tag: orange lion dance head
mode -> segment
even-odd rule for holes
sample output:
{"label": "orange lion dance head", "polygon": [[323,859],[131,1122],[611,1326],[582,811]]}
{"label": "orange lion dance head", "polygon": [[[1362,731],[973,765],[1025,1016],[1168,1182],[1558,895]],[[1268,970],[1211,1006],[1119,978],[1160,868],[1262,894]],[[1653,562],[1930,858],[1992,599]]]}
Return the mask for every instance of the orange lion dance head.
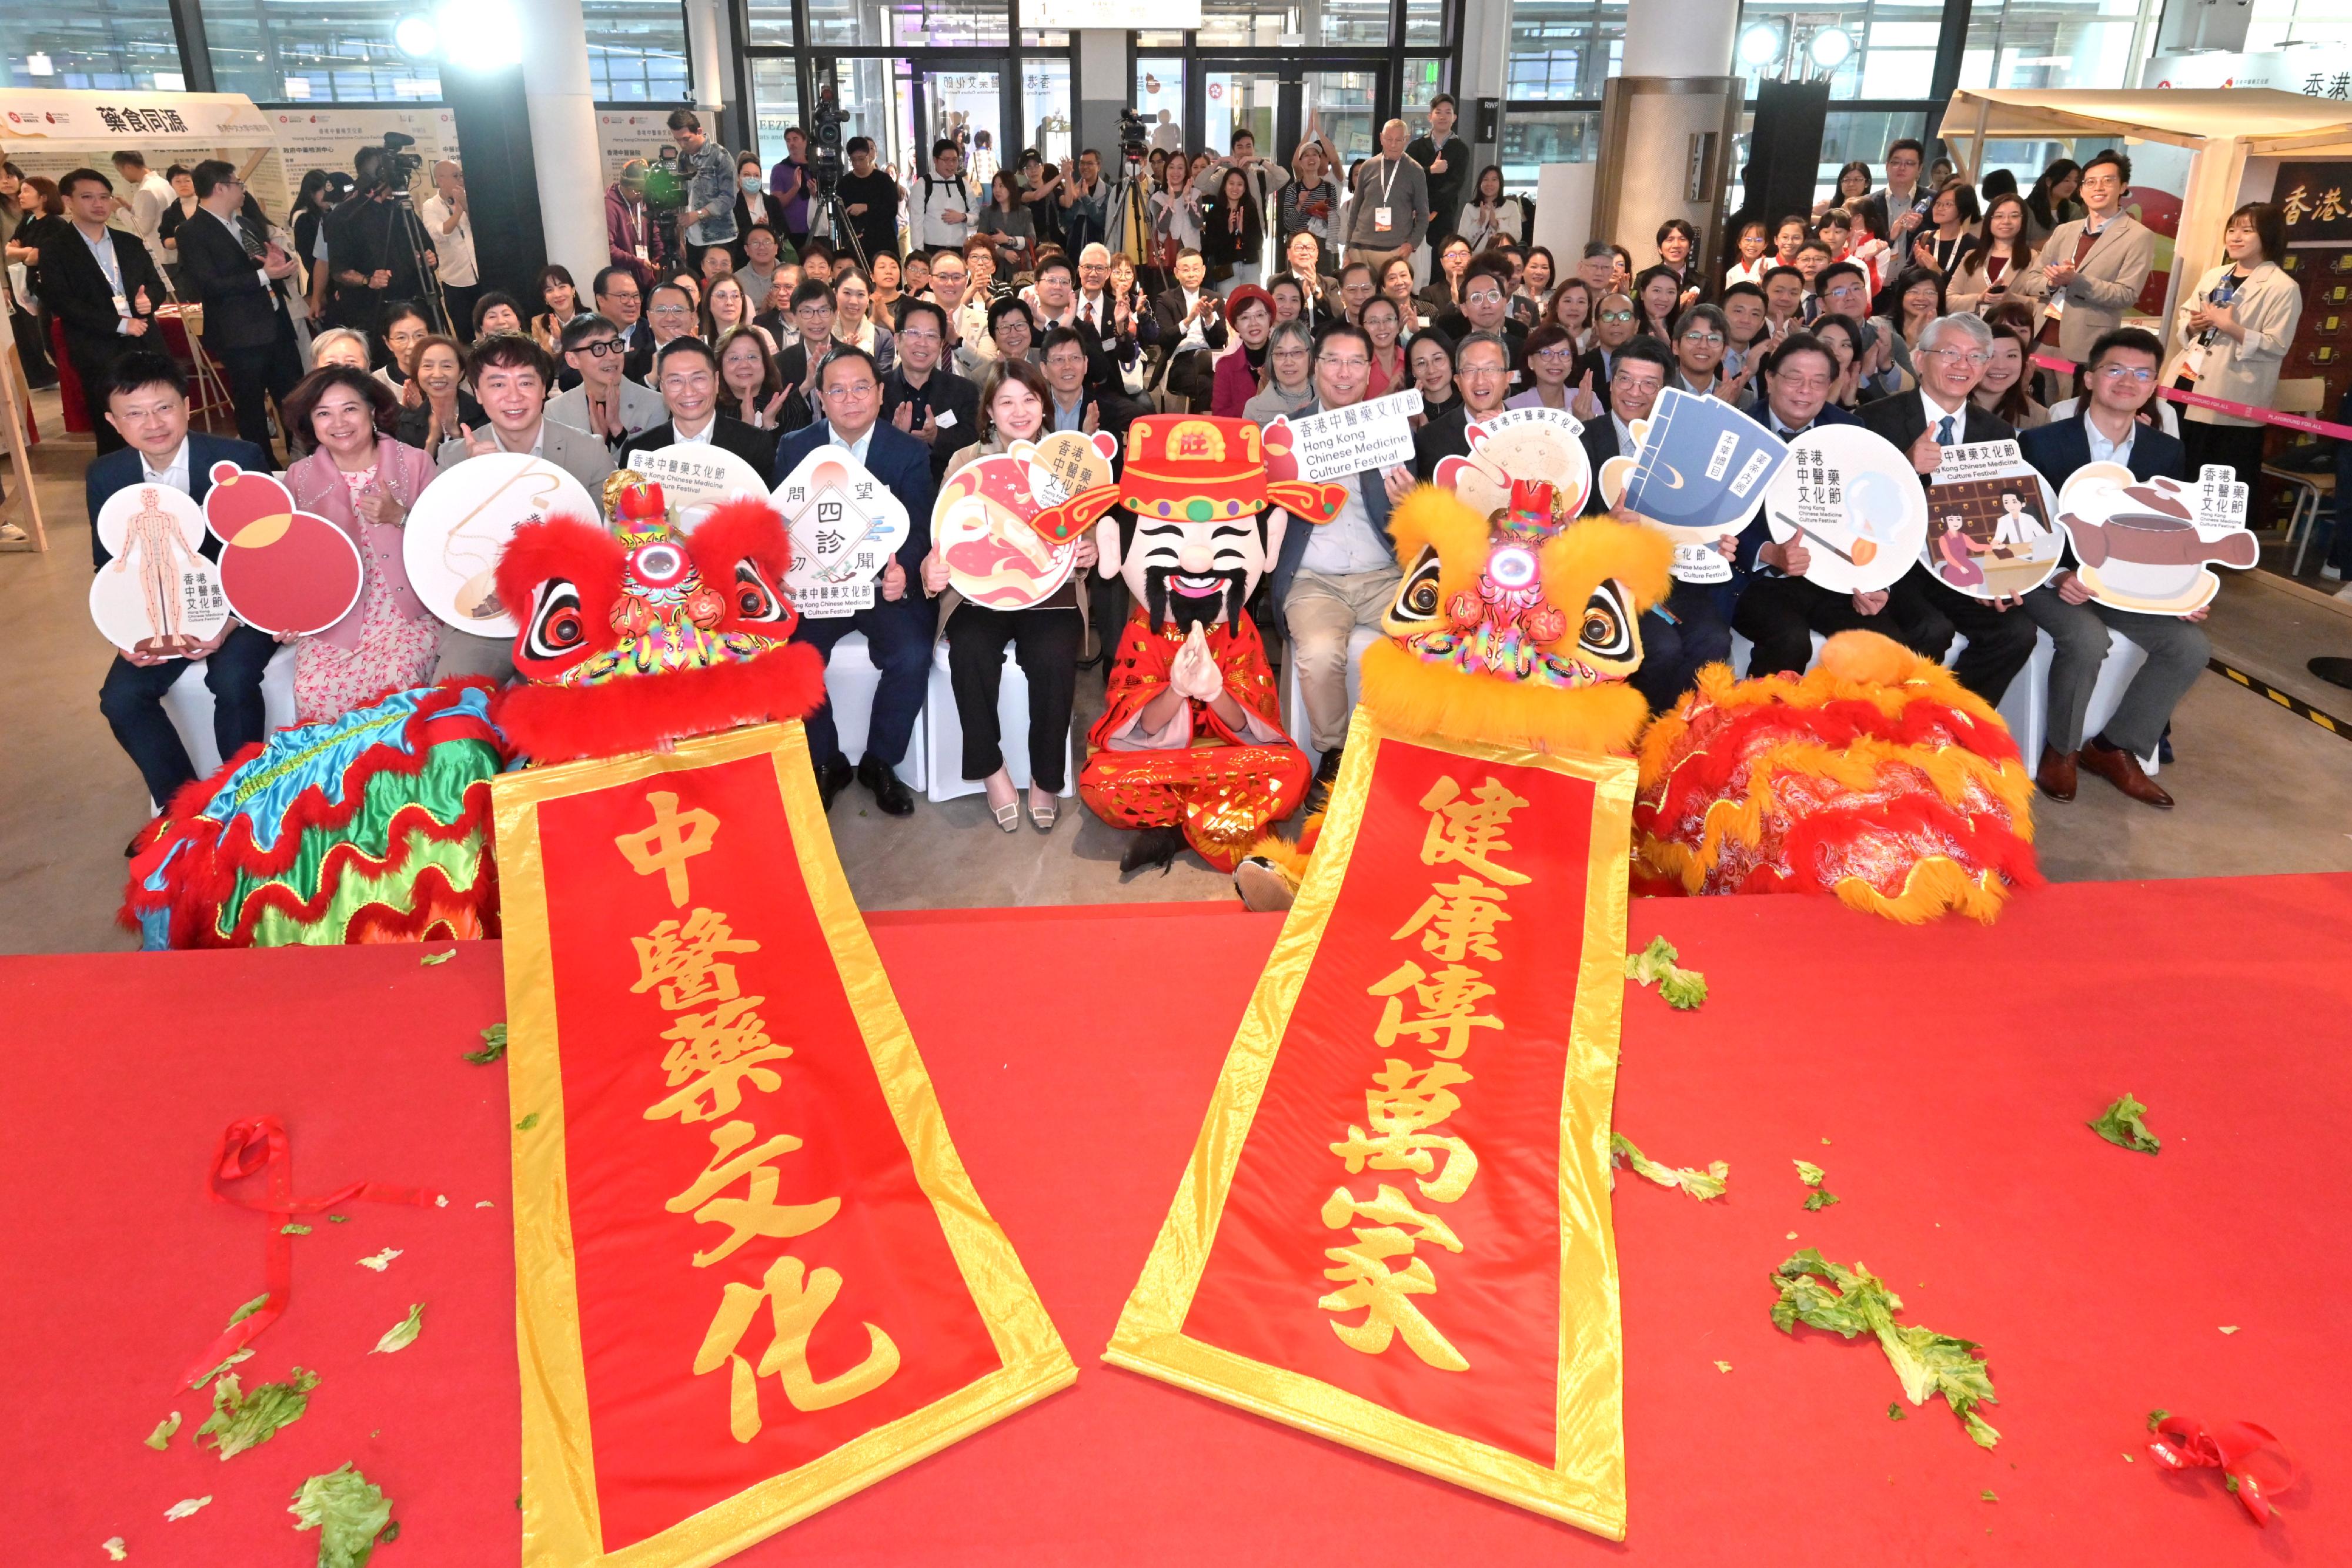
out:
{"label": "orange lion dance head", "polygon": [[1832,893],[1852,907],[1914,924],[1953,911],[1990,923],[2012,888],[2037,885],[2029,809],[2033,783],[1999,716],[1938,664],[1874,633],[1850,631],[1830,639],[1816,667],[1799,680],[1781,675],[1738,682],[1725,664],[1701,672],[1696,690],[1653,725],[1643,742],[1635,815],[1635,891],[1650,894]]}

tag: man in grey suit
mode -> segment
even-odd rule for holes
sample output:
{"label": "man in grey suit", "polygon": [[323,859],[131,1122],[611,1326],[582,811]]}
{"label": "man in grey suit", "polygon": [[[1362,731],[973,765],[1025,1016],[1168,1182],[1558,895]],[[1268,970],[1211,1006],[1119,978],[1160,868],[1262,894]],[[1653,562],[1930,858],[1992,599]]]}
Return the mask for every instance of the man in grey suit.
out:
{"label": "man in grey suit", "polygon": [[1399,254],[1410,255],[1422,245],[1433,217],[1426,174],[1421,165],[1406,155],[1408,130],[1402,119],[1392,119],[1382,127],[1381,137],[1381,156],[1363,162],[1357,171],[1345,235],[1349,261],[1369,265],[1376,280],[1388,259]]}
{"label": "man in grey suit", "polygon": [[[530,454],[572,476],[600,505],[603,483],[615,466],[611,454],[596,437],[548,418],[547,393],[553,381],[553,361],[535,341],[524,336],[502,335],[479,343],[470,356],[475,394],[489,422],[488,429],[462,427],[460,436],[443,441],[435,457],[442,472],[471,458],[500,453]],[[488,674],[503,682],[513,677],[510,643],[478,636],[445,624],[440,630],[440,657],[435,675]]]}
{"label": "man in grey suit", "polygon": [[628,345],[611,318],[584,311],[570,319],[560,340],[565,362],[582,377],[582,383],[554,398],[545,409],[548,422],[597,437],[609,452],[616,452],[627,440],[668,419],[668,410],[659,393],[624,374]]}
{"label": "man in grey suit", "polygon": [[2129,159],[2122,153],[2110,149],[2095,154],[2083,169],[2078,193],[2089,215],[2058,225],[2011,296],[2045,298],[2045,319],[2041,341],[2079,363],[2104,335],[2120,325],[2124,313],[2134,307],[2153,266],[2154,237],[2150,231],[2122,209],[2131,178]]}

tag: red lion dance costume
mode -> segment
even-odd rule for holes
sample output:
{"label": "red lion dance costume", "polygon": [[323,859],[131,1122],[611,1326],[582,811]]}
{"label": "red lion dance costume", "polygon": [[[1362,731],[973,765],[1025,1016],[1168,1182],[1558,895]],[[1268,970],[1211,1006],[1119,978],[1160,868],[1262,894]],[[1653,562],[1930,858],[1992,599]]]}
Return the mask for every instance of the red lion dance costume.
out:
{"label": "red lion dance costume", "polygon": [[1648,894],[1830,892],[1856,909],[1914,924],[1951,911],[1991,922],[2011,888],[2039,885],[2031,843],[2032,780],[2000,717],[1939,665],[1872,632],[1848,632],[1831,638],[1809,674],[1738,681],[1724,664],[1702,671],[1697,688],[1651,727],[1641,749],[1641,789],[1635,808],[1634,891]]}
{"label": "red lion dance costume", "polygon": [[184,790],[143,837],[131,864],[122,923],[142,930],[148,948],[325,944],[496,936],[499,930],[489,782],[516,755],[546,762],[661,747],[693,735],[809,713],[824,700],[822,659],[788,640],[797,617],[781,592],[790,552],[782,522],[763,500],[721,506],[687,538],[673,533],[657,485],[616,485],[613,531],[588,518],[556,517],[519,528],[497,568],[502,602],[526,607],[514,659],[525,683],[492,697],[490,683],[472,678],[397,692],[336,719],[279,731]]}

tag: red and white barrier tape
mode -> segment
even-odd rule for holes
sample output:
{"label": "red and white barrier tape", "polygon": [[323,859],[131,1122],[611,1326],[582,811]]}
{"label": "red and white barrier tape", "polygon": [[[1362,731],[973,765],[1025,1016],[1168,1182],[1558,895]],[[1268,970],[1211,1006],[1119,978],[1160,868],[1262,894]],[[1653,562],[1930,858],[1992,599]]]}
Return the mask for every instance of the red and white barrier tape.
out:
{"label": "red and white barrier tape", "polygon": [[[2158,386],[2158,395],[2180,404],[2205,408],[2229,415],[2340,439],[2352,439],[2352,426],[2323,420],[2310,416],[2262,408],[2195,392],[2187,392],[2165,385]],[[2072,375],[2078,368],[2075,362],[2053,355],[2036,353],[2033,358],[2034,364],[2062,374]]]}

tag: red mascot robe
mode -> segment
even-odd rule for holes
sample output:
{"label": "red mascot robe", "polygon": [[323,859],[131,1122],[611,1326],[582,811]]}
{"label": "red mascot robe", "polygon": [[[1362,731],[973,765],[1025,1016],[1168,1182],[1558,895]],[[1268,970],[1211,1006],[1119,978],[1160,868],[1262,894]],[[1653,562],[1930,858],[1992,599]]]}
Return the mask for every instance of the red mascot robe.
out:
{"label": "red mascot robe", "polygon": [[1258,633],[1245,614],[1234,625],[1220,624],[1206,632],[1207,644],[1250,726],[1247,734],[1227,726],[1208,702],[1190,701],[1163,732],[1149,737],[1129,733],[1145,707],[1164,690],[1184,635],[1171,629],[1152,630],[1139,607],[1123,628],[1118,658],[1108,681],[1107,711],[1088,733],[1091,752],[1078,779],[1081,797],[1098,819],[1121,829],[1181,826],[1191,847],[1219,871],[1230,872],[1268,825],[1289,815],[1303,800],[1312,774],[1308,760],[1281,728],[1276,687]]}

